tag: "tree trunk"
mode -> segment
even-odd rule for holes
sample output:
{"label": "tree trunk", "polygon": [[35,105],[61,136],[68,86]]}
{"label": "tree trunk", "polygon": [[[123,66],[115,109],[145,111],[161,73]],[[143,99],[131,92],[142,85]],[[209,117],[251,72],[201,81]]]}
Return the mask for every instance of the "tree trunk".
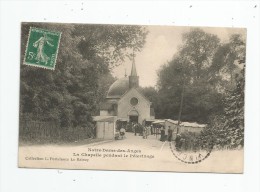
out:
{"label": "tree trunk", "polygon": [[183,105],[184,94],[185,80],[183,80],[183,84],[182,88],[181,99],[180,107],[178,117],[178,122],[177,131],[177,135],[179,133],[180,125],[182,111]]}

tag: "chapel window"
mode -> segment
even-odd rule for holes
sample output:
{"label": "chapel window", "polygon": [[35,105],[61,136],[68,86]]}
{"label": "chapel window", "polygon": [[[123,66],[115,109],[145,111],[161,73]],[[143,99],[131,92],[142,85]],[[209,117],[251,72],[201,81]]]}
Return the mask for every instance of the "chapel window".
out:
{"label": "chapel window", "polygon": [[132,106],[136,106],[138,103],[138,99],[136,97],[132,97],[134,98],[131,98],[130,102]]}

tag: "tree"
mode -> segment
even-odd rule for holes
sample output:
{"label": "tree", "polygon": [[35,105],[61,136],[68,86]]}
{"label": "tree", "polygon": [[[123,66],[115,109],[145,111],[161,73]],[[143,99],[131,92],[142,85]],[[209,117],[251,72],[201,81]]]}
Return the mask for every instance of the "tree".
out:
{"label": "tree", "polygon": [[209,140],[208,135],[212,138],[215,146],[219,148],[227,147],[230,148],[244,147],[244,99],[245,77],[244,75],[245,69],[246,52],[245,47],[245,40],[242,36],[237,34],[230,35],[229,41],[221,45],[215,55],[213,61],[214,65],[211,66],[218,69],[213,71],[215,71],[217,75],[216,76],[220,79],[219,83],[221,92],[223,95],[222,103],[223,107],[223,113],[211,117],[209,125],[203,132],[200,137],[200,140],[204,141]]}
{"label": "tree", "polygon": [[[214,142],[214,145],[221,148],[226,147],[235,148],[244,144],[244,84],[245,80],[244,75],[245,57],[245,40],[240,34],[232,34],[227,42],[220,43],[216,36],[206,33],[201,30],[193,30],[183,35],[183,44],[173,59],[162,67],[158,73],[158,103],[161,107],[159,114],[160,118],[170,118],[177,119],[179,111],[181,114],[181,121],[195,121],[209,124],[196,139],[196,143],[202,147],[206,143]],[[180,103],[183,95],[183,107],[180,112]]]}
{"label": "tree", "polygon": [[205,78],[206,75],[207,77],[209,67],[211,64],[212,59],[219,45],[220,39],[215,35],[207,33],[200,29],[194,29],[189,32],[183,34],[183,43],[181,47],[180,46],[179,54],[181,58],[186,61],[189,65],[189,70],[193,72],[192,77],[193,75],[193,80],[195,81],[201,78]]}
{"label": "tree", "polygon": [[[30,27],[37,27],[62,32],[55,71],[41,69],[25,65],[21,65],[21,88],[20,109],[21,119],[26,117],[32,120],[43,121],[54,121],[59,123],[61,128],[65,130],[78,127],[83,127],[90,128],[92,123],[92,113],[94,113],[101,99],[106,94],[105,90],[107,86],[104,82],[108,83],[112,81],[110,73],[110,69],[126,57],[124,50],[135,48],[136,50],[140,50],[145,42],[146,32],[145,28],[136,26],[119,26],[64,24],[24,23],[22,26],[22,41],[21,48],[22,56],[25,51],[26,42]],[[20,59],[22,64],[23,58]]]}
{"label": "tree", "polygon": [[[219,40],[217,36],[206,33],[198,28],[183,35],[183,43],[178,52],[173,59],[161,68],[158,73],[158,80],[157,84],[159,88],[160,101],[160,105],[164,108],[163,111],[159,112],[160,117],[178,119],[179,114],[181,114],[181,121],[195,121],[204,123],[208,122],[210,114],[221,112],[221,96],[214,87],[209,71],[212,64],[212,60],[219,45]],[[183,101],[183,107],[180,106],[181,101]]]}
{"label": "tree", "polygon": [[220,90],[225,91],[226,89],[230,90],[234,89],[236,85],[234,84],[236,83],[235,78],[235,74],[241,70],[241,65],[239,65],[239,62],[245,62],[245,39],[239,34],[234,34],[232,35],[231,35],[228,41],[220,45],[217,50],[213,58],[212,63],[210,70],[210,75],[214,78],[219,80],[215,81],[215,82],[219,83],[216,85],[218,86]]}
{"label": "tree", "polygon": [[[218,71],[223,82],[221,89],[224,95],[222,104],[224,109],[222,114],[211,118],[209,128],[214,138],[215,145],[219,147],[224,147],[235,148],[244,146],[244,103],[245,73],[245,59],[246,61],[245,39],[241,35],[235,34],[231,35],[229,41],[223,44],[219,49],[215,57],[214,62],[218,61]],[[220,51],[224,54],[219,54]]]}
{"label": "tree", "polygon": [[148,32],[145,27],[138,26],[124,25],[75,25],[74,35],[80,37],[80,41],[78,45],[79,50],[82,55],[85,59],[92,60],[100,60],[102,64],[110,69],[121,64],[127,56],[128,58],[133,50],[140,51],[145,43],[145,38]]}

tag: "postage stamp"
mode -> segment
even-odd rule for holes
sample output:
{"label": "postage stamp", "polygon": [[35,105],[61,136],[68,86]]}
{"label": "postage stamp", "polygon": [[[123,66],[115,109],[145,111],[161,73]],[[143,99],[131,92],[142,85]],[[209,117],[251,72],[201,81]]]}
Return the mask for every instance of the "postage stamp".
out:
{"label": "postage stamp", "polygon": [[30,30],[27,43],[26,52],[25,50],[24,64],[37,67],[54,70],[58,53],[59,48],[59,44],[61,36],[61,32],[56,32],[38,28],[31,27]]}

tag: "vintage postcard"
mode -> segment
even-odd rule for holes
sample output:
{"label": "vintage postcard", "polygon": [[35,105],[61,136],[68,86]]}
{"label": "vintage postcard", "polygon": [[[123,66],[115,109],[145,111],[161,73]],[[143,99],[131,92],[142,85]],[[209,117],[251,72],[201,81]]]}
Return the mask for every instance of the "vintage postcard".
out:
{"label": "vintage postcard", "polygon": [[246,29],[238,28],[157,26],[45,23],[21,23],[20,103],[19,142],[19,155],[18,166],[22,168],[42,168],[143,171],[187,172],[243,173],[244,149],[244,97],[246,50]]}

